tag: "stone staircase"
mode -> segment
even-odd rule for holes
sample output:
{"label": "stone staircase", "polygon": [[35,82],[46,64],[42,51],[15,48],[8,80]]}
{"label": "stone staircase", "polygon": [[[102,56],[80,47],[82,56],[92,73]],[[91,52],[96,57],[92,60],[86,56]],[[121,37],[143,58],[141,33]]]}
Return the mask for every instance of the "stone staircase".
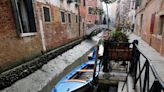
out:
{"label": "stone staircase", "polygon": [[102,69],[100,70],[98,78],[99,79],[98,83],[103,84],[107,84],[116,85],[120,82],[122,82],[126,81],[127,74],[127,70],[128,66],[127,65],[123,66],[120,64],[123,62],[119,62],[111,61],[111,63],[112,71],[108,72],[107,73],[102,71]]}

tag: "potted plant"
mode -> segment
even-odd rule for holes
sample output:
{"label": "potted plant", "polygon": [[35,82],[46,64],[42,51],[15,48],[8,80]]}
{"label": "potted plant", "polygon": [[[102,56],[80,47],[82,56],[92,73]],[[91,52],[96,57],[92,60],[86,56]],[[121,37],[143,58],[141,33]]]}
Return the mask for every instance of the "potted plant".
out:
{"label": "potted plant", "polygon": [[109,35],[108,39],[104,41],[104,56],[103,54],[104,58],[103,57],[104,66],[105,70],[102,70],[106,72],[108,71],[107,66],[108,68],[108,62],[110,62],[110,60],[119,61],[130,61],[132,57],[132,48],[130,48],[130,43],[128,41],[128,36],[124,33],[120,31],[122,30],[117,29],[112,31],[109,34]]}
{"label": "potted plant", "polygon": [[107,42],[109,46],[109,48],[121,48],[119,49],[123,48],[127,48],[128,46],[128,40],[129,40],[127,35],[118,29],[114,30],[112,30],[109,34],[109,36]]}

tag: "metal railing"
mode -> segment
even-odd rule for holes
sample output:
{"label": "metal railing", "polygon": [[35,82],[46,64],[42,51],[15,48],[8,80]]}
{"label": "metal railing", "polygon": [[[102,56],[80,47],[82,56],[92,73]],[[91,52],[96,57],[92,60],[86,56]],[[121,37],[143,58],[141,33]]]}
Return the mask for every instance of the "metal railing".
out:
{"label": "metal railing", "polygon": [[102,28],[107,29],[108,28],[107,25],[94,25],[94,26],[86,30],[86,35],[89,35],[97,29],[104,29]]}
{"label": "metal railing", "polygon": [[131,62],[130,73],[132,75],[134,83],[134,88],[135,90],[137,86],[139,88],[139,92],[163,92],[164,90],[164,84],[162,80],[160,78],[154,67],[151,63],[149,59],[144,55],[138,47],[137,45],[134,45],[133,53],[133,57]]}

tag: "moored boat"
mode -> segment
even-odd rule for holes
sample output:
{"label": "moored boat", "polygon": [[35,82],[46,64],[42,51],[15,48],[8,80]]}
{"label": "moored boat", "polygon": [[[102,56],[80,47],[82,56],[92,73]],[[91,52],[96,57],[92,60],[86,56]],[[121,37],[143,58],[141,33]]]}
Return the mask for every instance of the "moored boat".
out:
{"label": "moored boat", "polygon": [[[96,57],[96,51],[95,48],[92,56],[87,62],[85,62],[79,66],[77,67],[64,77],[62,78],[52,90],[51,92],[84,92],[85,90],[89,90],[87,89],[94,87],[91,84],[91,83],[93,79],[94,66]],[[96,69],[97,72],[98,68],[98,66]],[[100,62],[99,60],[98,63]]]}

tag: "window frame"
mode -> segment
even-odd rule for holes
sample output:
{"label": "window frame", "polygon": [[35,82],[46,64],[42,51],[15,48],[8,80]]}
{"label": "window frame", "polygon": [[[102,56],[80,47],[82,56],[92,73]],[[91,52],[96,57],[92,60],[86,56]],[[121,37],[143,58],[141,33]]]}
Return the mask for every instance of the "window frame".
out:
{"label": "window frame", "polygon": [[78,23],[79,19],[78,20],[78,15],[76,15],[76,23]]}
{"label": "window frame", "polygon": [[[67,16],[68,18],[68,23],[71,24],[72,24],[72,17],[71,13],[66,14],[69,16]],[[70,14],[70,19],[69,17]]]}
{"label": "window frame", "polygon": [[[160,15],[159,18],[159,20],[158,30],[157,34],[159,38],[161,38],[164,31],[163,29],[164,29],[164,15]],[[162,24],[163,22],[163,25],[160,24]],[[162,30],[161,28],[162,26]]]}
{"label": "window frame", "polygon": [[[66,12],[63,11],[65,10],[60,10],[60,16],[61,24],[66,24],[66,20],[67,21],[66,19],[67,15],[66,17]],[[65,21],[63,23],[62,19],[62,15],[61,12],[65,13],[64,14],[64,17]]]}
{"label": "window frame", "polygon": [[[42,9],[43,21],[46,23],[51,23],[52,21],[51,9],[50,6],[42,5]],[[44,7],[49,9],[50,21],[45,21],[44,8]]]}
{"label": "window frame", "polygon": [[92,8],[92,6],[88,6],[88,15],[92,15],[93,15],[92,12],[91,10],[91,14],[89,12],[89,8]]}
{"label": "window frame", "polygon": [[[16,25],[16,31],[19,37],[24,37],[37,35],[36,24],[35,16],[33,4],[32,6],[33,12],[32,10],[34,17],[33,15],[34,19],[34,25],[35,23],[34,27],[34,31],[33,32],[30,26],[30,25],[29,23],[29,28],[28,32],[26,32],[24,31],[22,22],[21,15],[19,10],[18,3],[16,3],[20,1],[18,0],[11,0],[11,4],[13,9],[14,16]],[[31,22],[29,20],[28,18],[28,22]],[[29,17],[29,15],[26,16]],[[30,1],[33,2],[32,0]],[[25,3],[24,0],[23,2]],[[25,7],[27,7],[26,5]]]}
{"label": "window frame", "polygon": [[144,15],[143,12],[140,16],[140,32],[142,32],[143,27],[143,23]]}
{"label": "window frame", "polygon": [[86,0],[83,0],[83,5],[85,8],[86,4]]}

